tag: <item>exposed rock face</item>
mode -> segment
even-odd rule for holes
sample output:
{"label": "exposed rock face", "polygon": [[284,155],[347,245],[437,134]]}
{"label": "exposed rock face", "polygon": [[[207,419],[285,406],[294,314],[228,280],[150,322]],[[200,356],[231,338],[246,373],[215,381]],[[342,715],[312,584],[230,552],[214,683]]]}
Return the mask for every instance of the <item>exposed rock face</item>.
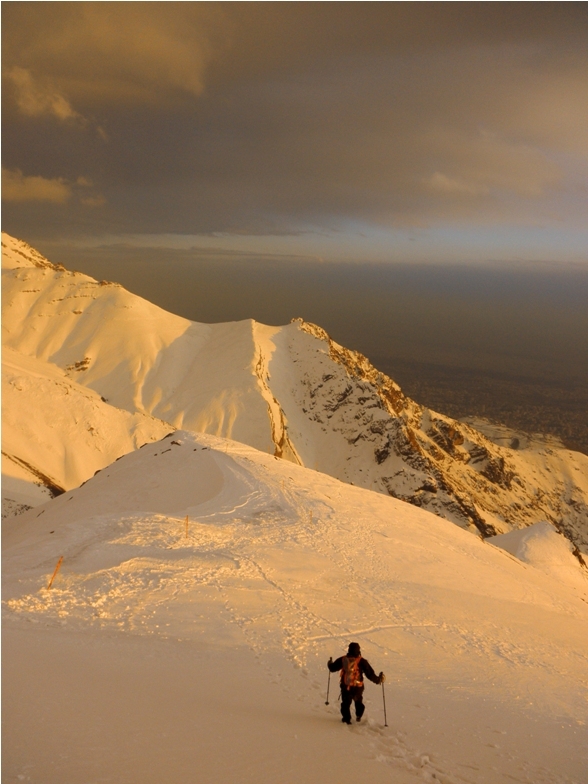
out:
{"label": "exposed rock face", "polygon": [[[346,461],[350,466],[339,478],[386,493],[449,519],[464,527],[475,528],[485,537],[542,520],[550,521],[575,544],[585,551],[588,547],[588,460],[578,453],[544,447],[523,450],[498,446],[474,428],[424,408],[405,396],[395,382],[373,367],[367,358],[334,343],[320,327],[297,320],[290,326],[314,339],[315,351],[308,345],[305,351],[294,334],[289,341],[289,351],[302,383],[298,386],[295,403],[309,423],[320,424],[322,432],[339,433],[345,441]],[[356,451],[364,467],[360,472],[354,458]],[[323,465],[322,470],[338,475],[333,466]],[[284,404],[284,410],[288,419],[294,412]],[[297,439],[291,432],[291,439],[296,447]],[[572,471],[568,461],[575,463]]]}

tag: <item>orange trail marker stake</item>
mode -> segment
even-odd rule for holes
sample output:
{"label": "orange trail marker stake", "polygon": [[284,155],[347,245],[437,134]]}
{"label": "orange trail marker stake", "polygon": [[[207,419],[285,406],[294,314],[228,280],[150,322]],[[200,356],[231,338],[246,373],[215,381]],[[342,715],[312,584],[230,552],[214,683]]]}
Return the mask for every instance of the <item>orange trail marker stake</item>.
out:
{"label": "orange trail marker stake", "polygon": [[51,578],[47,587],[47,590],[51,589],[54,580],[59,570],[63,560],[63,554],[59,559],[56,566],[53,574]]}
{"label": "orange trail marker stake", "polygon": [[187,539],[188,537],[189,523],[189,519],[187,514],[185,521],[185,535]]}

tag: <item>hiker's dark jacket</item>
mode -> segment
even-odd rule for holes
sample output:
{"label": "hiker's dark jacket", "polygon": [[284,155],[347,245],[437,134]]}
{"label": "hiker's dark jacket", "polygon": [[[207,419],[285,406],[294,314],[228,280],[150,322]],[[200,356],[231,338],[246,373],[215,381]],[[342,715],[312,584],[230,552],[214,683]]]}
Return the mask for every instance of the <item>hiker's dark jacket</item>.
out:
{"label": "hiker's dark jacket", "polygon": [[[361,675],[366,677],[375,684],[380,684],[380,678],[375,673],[369,662],[361,656],[359,664],[359,668]],[[335,672],[343,670],[343,657],[340,657],[331,663],[328,663],[328,667],[331,672]]]}

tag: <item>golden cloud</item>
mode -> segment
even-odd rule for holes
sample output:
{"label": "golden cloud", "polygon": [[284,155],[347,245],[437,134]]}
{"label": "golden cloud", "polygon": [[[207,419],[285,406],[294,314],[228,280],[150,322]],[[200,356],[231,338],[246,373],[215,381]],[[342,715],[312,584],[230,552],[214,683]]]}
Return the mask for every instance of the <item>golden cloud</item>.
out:
{"label": "golden cloud", "polygon": [[68,201],[71,196],[71,186],[61,178],[47,179],[41,176],[26,176],[18,169],[13,171],[2,168],[2,200],[12,202],[27,202],[34,201],[49,202],[57,204],[63,204]]}
{"label": "golden cloud", "polygon": [[[11,9],[8,25],[12,33],[5,37],[4,61],[11,65],[9,73],[19,89],[18,99],[20,110],[32,115],[49,111],[62,118],[78,114],[63,96],[67,94],[77,106],[81,102],[97,105],[122,102],[149,103],[174,90],[200,96],[204,88],[204,74],[221,37],[217,20],[223,13],[205,3],[140,3],[110,2],[92,3],[51,4],[49,9],[40,6],[36,13],[37,19],[31,24],[29,11],[22,20],[20,8]],[[52,93],[45,92],[32,80],[31,73],[47,73],[58,90]],[[29,34],[25,37],[20,34],[19,19]]]}
{"label": "golden cloud", "polygon": [[[387,3],[57,3],[42,4],[7,3],[3,9],[4,58],[11,86],[5,93],[5,159],[9,167],[45,172],[43,155],[51,155],[51,171],[85,171],[110,201],[116,198],[120,219],[134,231],[229,232],[296,232],[310,225],[331,228],[348,219],[394,225],[430,225],[445,221],[534,223],[584,213],[588,149],[588,64],[581,4],[533,4],[532,13],[522,4],[463,4],[457,17],[449,4]],[[22,114],[61,118],[83,115],[105,145],[88,138],[70,143],[71,122],[32,124]],[[72,179],[68,186],[88,208],[102,202],[93,185]]]}
{"label": "golden cloud", "polygon": [[15,88],[17,106],[22,113],[28,116],[52,115],[61,120],[81,119],[80,115],[74,110],[67,99],[57,91],[46,85],[42,85],[34,79],[30,71],[15,65],[6,72],[6,77],[11,81]]}

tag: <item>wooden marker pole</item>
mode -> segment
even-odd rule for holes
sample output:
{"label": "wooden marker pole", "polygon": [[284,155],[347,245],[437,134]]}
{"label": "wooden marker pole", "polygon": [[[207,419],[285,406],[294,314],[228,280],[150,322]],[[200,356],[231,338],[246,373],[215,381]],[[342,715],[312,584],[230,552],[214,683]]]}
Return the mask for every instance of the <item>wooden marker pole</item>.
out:
{"label": "wooden marker pole", "polygon": [[59,559],[56,566],[52,576],[47,587],[47,590],[51,589],[54,580],[59,570],[63,560],[63,554]]}
{"label": "wooden marker pole", "polygon": [[186,539],[188,538],[189,524],[189,519],[188,514],[185,519],[185,535]]}

